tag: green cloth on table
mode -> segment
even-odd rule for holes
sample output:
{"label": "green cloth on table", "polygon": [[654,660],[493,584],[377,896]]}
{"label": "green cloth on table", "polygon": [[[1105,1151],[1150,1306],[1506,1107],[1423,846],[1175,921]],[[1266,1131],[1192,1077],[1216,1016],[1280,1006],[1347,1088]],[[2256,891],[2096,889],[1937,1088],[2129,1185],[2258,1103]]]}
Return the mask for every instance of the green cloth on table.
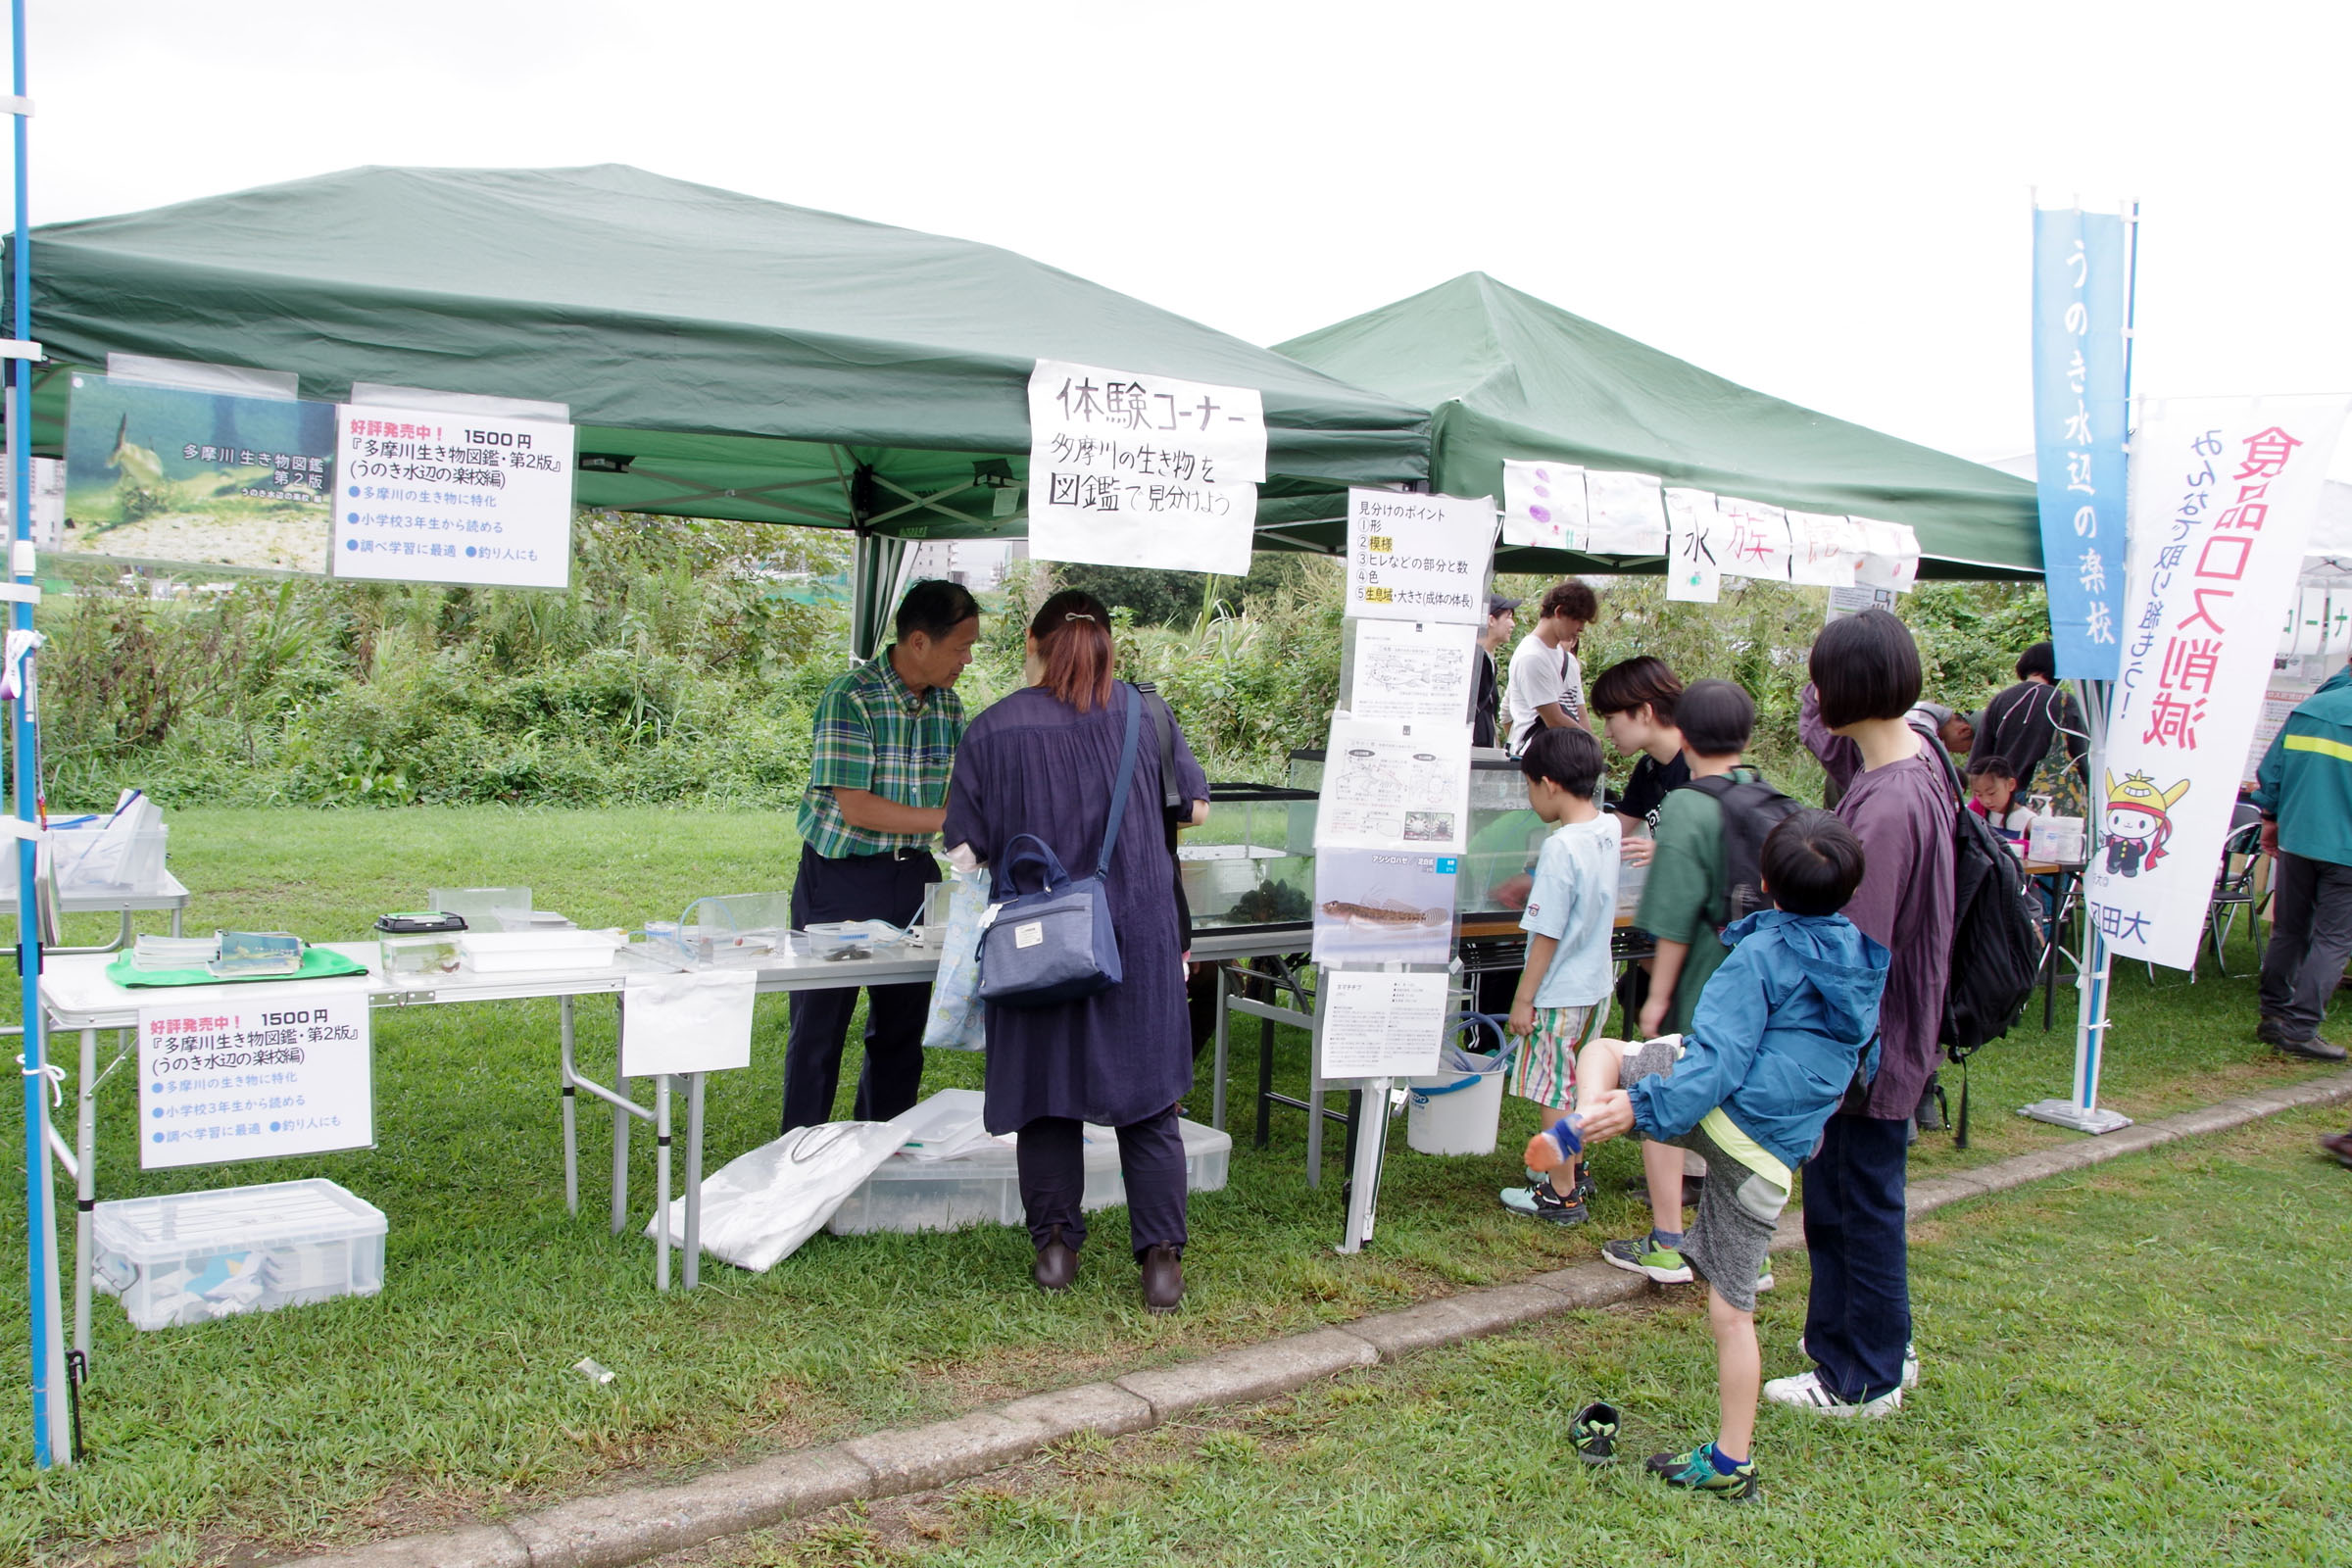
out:
{"label": "green cloth on table", "polygon": [[125,988],[162,988],[305,980],[368,974],[367,965],[327,949],[314,946],[305,948],[302,966],[292,974],[219,976],[204,968],[157,971],[145,971],[135,968],[133,953],[122,953],[107,966],[106,974],[116,985]]}

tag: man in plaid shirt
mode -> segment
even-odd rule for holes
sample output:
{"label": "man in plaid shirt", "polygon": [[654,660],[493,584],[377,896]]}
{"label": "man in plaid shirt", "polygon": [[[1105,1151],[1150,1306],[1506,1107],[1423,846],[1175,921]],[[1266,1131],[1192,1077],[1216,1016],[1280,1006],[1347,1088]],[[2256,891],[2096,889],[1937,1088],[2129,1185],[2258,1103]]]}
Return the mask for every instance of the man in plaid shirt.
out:
{"label": "man in plaid shirt", "polygon": [[[926,887],[941,877],[930,844],[942,825],[947,785],[966,720],[953,684],[970,662],[979,628],[979,606],[957,583],[926,579],[911,586],[896,614],[897,641],[878,659],[830,682],[815,709],[810,775],[797,815],[803,844],[791,904],[794,925],[878,918],[906,926],[920,912]],[[869,987],[864,1054],[853,1114],[858,1120],[886,1120],[911,1107],[919,1097],[927,984]],[[782,1130],[832,1120],[840,1062],[858,988],[848,986],[791,993]]]}

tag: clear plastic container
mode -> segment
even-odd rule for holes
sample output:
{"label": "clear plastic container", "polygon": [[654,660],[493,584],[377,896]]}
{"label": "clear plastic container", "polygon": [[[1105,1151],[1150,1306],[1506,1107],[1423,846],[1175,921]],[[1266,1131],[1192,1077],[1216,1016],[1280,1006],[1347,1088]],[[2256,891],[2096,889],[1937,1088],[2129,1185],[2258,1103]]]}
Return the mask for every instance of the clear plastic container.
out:
{"label": "clear plastic container", "polygon": [[466,932],[457,938],[466,965],[478,974],[562,972],[601,968],[611,965],[626,940],[618,930],[588,930]]}
{"label": "clear plastic container", "polygon": [[[131,832],[104,833],[95,825],[77,828],[63,827],[51,830],[60,896],[81,896],[115,894],[147,895],[162,892],[167,855],[169,828],[163,826]],[[0,857],[8,861],[7,889],[15,889],[15,856]]]}
{"label": "clear plastic container", "polygon": [[[1019,1225],[1024,1223],[1014,1146],[997,1139],[974,1152],[929,1161],[895,1153],[841,1204],[827,1226],[836,1235],[951,1230],[979,1224]],[[1083,1209],[1090,1211],[1126,1202],[1114,1131],[1090,1124],[1085,1129]],[[1192,1192],[1220,1191],[1227,1182],[1232,1143],[1229,1134],[1184,1119],[1179,1123],[1187,1156],[1187,1184]]]}
{"label": "clear plastic container", "polygon": [[463,955],[460,945],[461,932],[379,935],[379,955],[384,977],[394,979],[424,978],[457,974],[463,967]]}
{"label": "clear plastic container", "polygon": [[350,1296],[373,1296],[383,1288],[385,1217],[382,1212],[327,1179],[296,1181],[96,1203],[92,1229],[96,1287],[121,1298],[134,1328],[152,1330]]}
{"label": "clear plastic container", "polygon": [[1288,925],[1306,926],[1311,919],[1314,883],[1313,840],[1318,802],[1313,790],[1250,784],[1211,784],[1208,823],[1181,833],[1178,852],[1179,871],[1195,929],[1250,929]]}
{"label": "clear plastic container", "polygon": [[426,907],[463,916],[472,932],[492,932],[528,928],[528,918],[517,918],[510,925],[510,916],[526,916],[532,907],[532,893],[529,887],[481,887],[473,888],[436,888],[429,890]]}

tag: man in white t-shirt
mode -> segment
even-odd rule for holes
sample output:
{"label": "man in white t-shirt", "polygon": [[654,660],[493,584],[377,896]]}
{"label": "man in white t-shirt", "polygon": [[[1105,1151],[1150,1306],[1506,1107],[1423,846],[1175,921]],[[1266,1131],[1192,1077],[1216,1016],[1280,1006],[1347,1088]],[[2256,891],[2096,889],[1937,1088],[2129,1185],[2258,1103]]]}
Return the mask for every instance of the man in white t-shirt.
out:
{"label": "man in white t-shirt", "polygon": [[1510,752],[1517,755],[1536,726],[1564,727],[1586,723],[1581,667],[1574,651],[1583,631],[1597,614],[1597,596],[1588,584],[1570,578],[1544,593],[1534,629],[1520,644],[1511,661],[1505,701]]}

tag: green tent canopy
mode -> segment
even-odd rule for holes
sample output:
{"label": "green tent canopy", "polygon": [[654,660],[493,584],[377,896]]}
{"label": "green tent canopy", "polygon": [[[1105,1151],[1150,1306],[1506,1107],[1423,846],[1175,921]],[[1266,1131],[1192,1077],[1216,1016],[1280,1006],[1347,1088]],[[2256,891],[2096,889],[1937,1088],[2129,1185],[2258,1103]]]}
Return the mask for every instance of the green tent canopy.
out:
{"label": "green tent canopy", "polygon": [[[1925,576],[1979,578],[2039,577],[2041,559],[2034,486],[2030,481],[1754,392],[1473,271],[1401,301],[1280,344],[1277,351],[1350,382],[1434,410],[1431,480],[1442,494],[1501,497],[1503,460],[1554,460],[1599,469],[1656,473],[1668,482],[1797,510],[1860,515],[1909,524],[1920,538]],[[1663,564],[1505,547],[1496,562],[1505,570],[1658,568]],[[1293,529],[1336,543],[1335,529]]]}
{"label": "green tent canopy", "polygon": [[[582,504],[675,514],[856,528],[861,537],[859,581],[884,596],[905,539],[1020,535],[1026,512],[1003,492],[1024,476],[1030,433],[1025,390],[1034,360],[1051,358],[1258,389],[1270,440],[1260,526],[1341,515],[1347,485],[1410,483],[1426,477],[1428,416],[1419,406],[1354,388],[1271,352],[1003,249],[817,212],[610,165],[566,170],[366,168],[142,212],[37,228],[31,243],[34,331],[53,363],[102,368],[109,354],[133,354],[296,372],[304,398],[343,400],[355,380],[566,404],[577,426]],[[55,402],[35,410],[35,438],[54,435]]]}

